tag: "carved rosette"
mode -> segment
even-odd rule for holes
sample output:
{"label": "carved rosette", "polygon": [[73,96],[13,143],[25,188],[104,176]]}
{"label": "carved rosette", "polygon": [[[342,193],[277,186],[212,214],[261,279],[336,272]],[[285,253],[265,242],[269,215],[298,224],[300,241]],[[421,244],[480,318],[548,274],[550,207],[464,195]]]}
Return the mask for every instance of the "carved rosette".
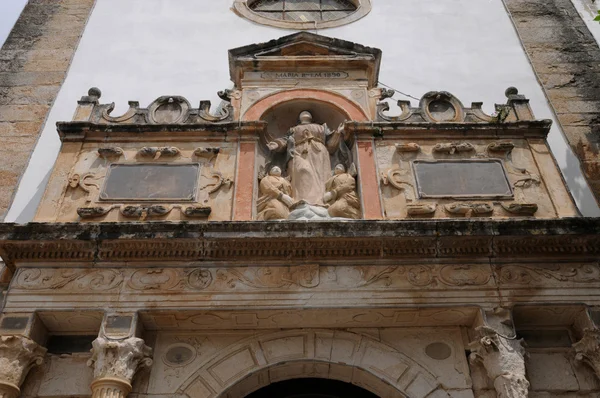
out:
{"label": "carved rosette", "polygon": [[33,366],[42,365],[46,349],[25,336],[8,335],[6,336],[0,336],[0,398],[16,398],[20,393],[20,386],[30,370]]}
{"label": "carved rosette", "polygon": [[579,341],[573,344],[576,354],[576,360],[583,362],[591,366],[595,373],[600,377],[600,330],[595,328],[593,329],[585,329],[583,338]]}
{"label": "carved rosette", "polygon": [[99,337],[93,342],[92,357],[88,362],[88,366],[93,366],[94,370],[94,380],[91,384],[93,398],[124,398],[131,390],[131,382],[136,372],[144,367],[150,367],[152,363],[151,355],[153,350],[144,344],[144,340],[136,337],[131,337],[124,339],[114,340],[103,337]]}
{"label": "carved rosette", "polygon": [[481,326],[476,329],[479,336],[476,340],[469,345],[471,352],[470,359],[472,363],[480,363],[485,369],[488,376],[493,382],[498,398],[522,398],[528,396],[529,383],[525,375],[525,366],[524,359],[525,351],[522,345],[522,340],[510,339],[504,337],[500,335],[492,328],[485,326]]}

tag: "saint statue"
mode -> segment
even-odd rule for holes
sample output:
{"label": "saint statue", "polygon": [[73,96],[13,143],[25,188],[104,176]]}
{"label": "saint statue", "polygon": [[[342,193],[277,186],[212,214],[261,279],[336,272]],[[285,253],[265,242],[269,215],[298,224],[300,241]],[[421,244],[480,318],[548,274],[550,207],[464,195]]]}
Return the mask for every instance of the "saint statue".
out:
{"label": "saint statue", "polygon": [[268,143],[268,147],[271,151],[280,152],[287,150],[288,155],[287,174],[291,178],[292,196],[296,201],[303,201],[311,205],[324,206],[323,197],[325,193],[325,184],[331,173],[330,155],[334,154],[342,145],[343,139],[341,128],[332,133],[326,124],[321,125],[312,123],[312,115],[306,111],[302,111],[299,116],[300,124],[291,128],[286,136]]}
{"label": "saint statue", "polygon": [[257,207],[258,213],[257,219],[262,221],[283,219],[287,219],[290,212],[289,208],[294,202],[291,197],[292,189],[291,184],[285,178],[281,177],[281,169],[276,166],[270,169],[269,174],[262,179],[259,184],[260,194]]}
{"label": "saint statue", "polygon": [[360,219],[360,202],[356,192],[356,181],[354,176],[346,172],[345,168],[341,163],[335,167],[334,174],[326,183],[326,192],[323,199],[325,203],[331,203],[328,209],[328,213],[332,217]]}

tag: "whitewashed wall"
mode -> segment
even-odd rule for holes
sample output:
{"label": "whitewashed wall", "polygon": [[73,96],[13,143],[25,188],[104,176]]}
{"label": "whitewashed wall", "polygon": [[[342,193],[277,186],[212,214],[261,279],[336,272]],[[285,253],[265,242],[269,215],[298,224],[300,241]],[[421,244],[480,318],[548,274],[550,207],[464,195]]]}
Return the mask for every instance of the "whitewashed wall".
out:
{"label": "whitewashed wall", "polygon": [[[103,93],[102,102],[117,102],[114,114],[120,114],[127,110],[127,100],[138,100],[143,107],[160,95],[183,95],[196,105],[201,99],[210,99],[217,105],[216,91],[230,86],[227,53],[228,49],[256,42],[267,41],[293,32],[254,24],[235,15],[230,9],[233,0],[97,0],[66,80],[56,101],[32,159],[19,187],[14,203],[6,217],[6,221],[29,222],[33,217],[60,145],[55,129],[56,120],[71,120],[78,99],[92,86],[100,87]],[[318,33],[380,48],[384,51],[380,81],[418,98],[431,89],[451,91],[467,106],[473,101],[484,101],[484,110],[493,112],[493,103],[505,103],[504,90],[509,86],[515,86],[530,98],[533,109],[538,118],[553,118],[550,109],[525,55],[501,0],[455,0],[442,2],[405,0],[373,0],[373,11],[358,22],[343,27],[325,30]],[[587,216],[599,216],[600,212],[580,171],[578,161],[567,146],[559,129],[554,127],[549,139],[554,153],[582,212]]]}

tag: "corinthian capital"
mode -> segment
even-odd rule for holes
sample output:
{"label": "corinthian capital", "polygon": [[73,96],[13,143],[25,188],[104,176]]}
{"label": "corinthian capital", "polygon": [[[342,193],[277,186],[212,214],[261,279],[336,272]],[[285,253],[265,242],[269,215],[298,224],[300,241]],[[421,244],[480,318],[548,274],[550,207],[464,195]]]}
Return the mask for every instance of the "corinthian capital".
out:
{"label": "corinthian capital", "polygon": [[581,340],[573,344],[576,354],[576,360],[587,363],[587,364],[592,367],[598,377],[600,377],[600,330],[595,328],[593,329],[584,329],[584,334]]}
{"label": "corinthian capital", "polygon": [[522,398],[528,396],[529,383],[525,376],[525,367],[524,358],[525,352],[522,346],[522,340],[510,339],[500,335],[492,328],[485,326],[477,327],[478,338],[468,346],[471,350],[470,361],[481,364],[485,369],[489,378],[493,381],[498,398]]}
{"label": "corinthian capital", "polygon": [[141,368],[147,366],[151,366],[152,360],[150,357],[152,353],[152,349],[144,344],[144,340],[136,337],[131,337],[124,339],[114,340],[104,337],[99,337],[93,342],[92,357],[87,364],[94,367],[94,380],[109,378],[112,379],[118,379],[130,383],[137,371]]}
{"label": "corinthian capital", "polygon": [[46,349],[27,337],[14,335],[0,336],[0,396],[6,398],[17,397],[20,391],[20,387],[28,373],[33,366],[42,364]]}

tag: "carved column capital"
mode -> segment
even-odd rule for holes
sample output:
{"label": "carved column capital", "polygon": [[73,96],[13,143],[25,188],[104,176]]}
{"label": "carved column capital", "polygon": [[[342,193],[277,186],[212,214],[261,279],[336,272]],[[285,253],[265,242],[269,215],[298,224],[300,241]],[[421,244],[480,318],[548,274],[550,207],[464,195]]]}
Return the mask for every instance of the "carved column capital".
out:
{"label": "carved column capital", "polygon": [[600,377],[600,329],[595,328],[591,329],[584,329],[584,334],[581,340],[573,344],[576,354],[576,360],[587,364],[592,367],[598,377]]}
{"label": "carved column capital", "polygon": [[475,329],[478,335],[477,339],[470,344],[471,353],[470,358],[471,362],[481,364],[485,369],[489,378],[493,381],[497,394],[498,398],[522,398],[528,396],[529,383],[525,375],[525,362],[524,364],[525,351],[522,345],[522,340],[509,339],[499,334],[493,329],[487,326],[481,326]]}
{"label": "carved column capital", "polygon": [[15,335],[5,335],[0,337],[0,398],[13,398],[18,396],[20,392],[20,387],[31,368],[37,365],[42,365],[46,349],[27,337]]}
{"label": "carved column capital", "polygon": [[152,365],[152,360],[150,357],[152,353],[152,349],[144,344],[144,340],[136,337],[131,337],[124,339],[111,339],[104,337],[99,337],[93,342],[92,357],[87,364],[94,367],[94,380],[91,385],[93,398],[103,398],[107,397],[122,398],[126,396],[131,390],[131,382],[136,372],[143,367],[148,367]]}

